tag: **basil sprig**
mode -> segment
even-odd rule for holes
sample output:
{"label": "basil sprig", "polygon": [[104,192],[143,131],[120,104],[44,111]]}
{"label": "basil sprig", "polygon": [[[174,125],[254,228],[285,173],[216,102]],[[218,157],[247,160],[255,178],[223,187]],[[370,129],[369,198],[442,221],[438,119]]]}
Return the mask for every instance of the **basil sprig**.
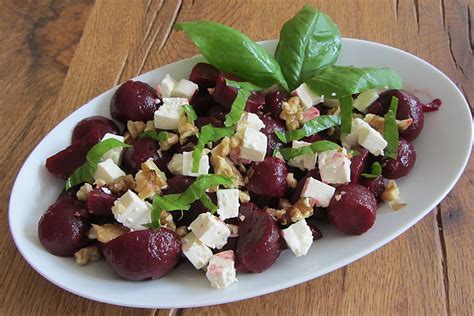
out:
{"label": "basil sprig", "polygon": [[341,124],[341,133],[344,134],[348,134],[351,132],[352,124],[352,107],[353,103],[352,96],[347,96],[340,99]]}
{"label": "basil sprig", "polygon": [[319,132],[335,126],[339,125],[341,121],[340,116],[336,115],[321,115],[305,123],[300,129],[289,131],[284,132],[276,131],[275,134],[282,142],[286,143],[290,142],[294,140],[299,140],[305,137],[313,135]]}
{"label": "basil sprig", "polygon": [[396,159],[398,154],[398,150],[399,134],[398,128],[396,120],[396,116],[398,104],[399,99],[393,96],[392,97],[389,111],[385,114],[384,119],[384,137],[388,144],[384,150],[384,156],[389,158]]}
{"label": "basil sprig", "polygon": [[386,68],[374,68],[368,67],[360,68],[349,66],[334,66],[326,67],[316,70],[311,78],[304,81],[314,93],[330,98],[340,99],[358,93],[371,89],[380,89],[384,88],[395,89],[402,89],[402,81],[400,77],[394,70]]}
{"label": "basil sprig", "polygon": [[232,185],[233,178],[222,175],[216,175],[211,174],[207,175],[201,175],[181,194],[172,194],[161,196],[154,196],[151,211],[151,218],[152,222],[143,226],[155,229],[161,227],[161,213],[164,211],[189,210],[191,203],[197,200],[201,200],[205,206],[213,212],[217,211],[217,206],[214,205],[207,195],[206,192],[209,188],[221,185],[226,186]]}
{"label": "basil sprig", "polygon": [[188,120],[194,127],[194,123],[197,118],[198,117],[196,113],[191,105],[184,105],[183,108],[186,114]]}
{"label": "basil sprig", "polygon": [[167,141],[169,134],[168,136],[168,132],[164,131],[157,132],[156,130],[149,130],[139,134],[138,138],[140,139],[145,138],[150,138],[159,141]]}
{"label": "basil sprig", "polygon": [[342,148],[337,144],[330,141],[326,141],[318,141],[314,142],[309,145],[303,147],[297,148],[282,148],[278,149],[279,154],[280,153],[284,160],[290,160],[302,155],[312,154],[325,151],[337,149]]}
{"label": "basil sprig", "polygon": [[361,175],[365,177],[366,178],[375,178],[381,175],[382,173],[382,167],[380,163],[378,162],[374,162],[371,166],[371,172],[369,173],[362,173]]}
{"label": "basil sprig", "polygon": [[66,180],[65,189],[68,190],[73,187],[77,185],[85,182],[92,183],[94,180],[93,175],[97,168],[98,164],[105,153],[114,148],[119,148],[130,147],[130,145],[124,143],[118,140],[113,138],[109,138],[98,143],[91,148],[88,152],[86,158],[86,162],[74,171],[72,175]]}
{"label": "basil sprig", "polygon": [[230,27],[215,22],[207,21],[194,21],[196,22],[176,23],[175,30],[183,30],[198,48],[205,59],[221,71],[231,73],[245,80],[264,87],[268,87],[276,84],[288,92],[288,86],[279,65],[276,61],[264,48],[252,41],[249,37]]}
{"label": "basil sprig", "polygon": [[294,91],[306,78],[311,78],[316,70],[323,67],[334,64],[339,56],[342,44],[340,32],[336,24],[332,21],[330,17],[310,6],[307,5],[291,19],[284,24],[280,32],[280,37],[275,54],[275,58],[279,63],[290,89]]}
{"label": "basil sprig", "polygon": [[214,142],[226,136],[231,137],[234,133],[234,127],[229,127],[219,128],[215,127],[209,124],[202,127],[198,137],[198,142],[194,148],[192,155],[193,161],[192,172],[197,173],[199,170],[199,166],[203,150],[206,144],[210,142]]}
{"label": "basil sprig", "polygon": [[236,97],[231,106],[230,112],[226,115],[224,125],[228,127],[228,126],[232,126],[236,124],[240,119],[245,109],[246,104],[249,98],[253,91],[258,91],[262,90],[262,88],[248,82],[239,82],[230,80],[226,80],[227,85],[238,89]]}

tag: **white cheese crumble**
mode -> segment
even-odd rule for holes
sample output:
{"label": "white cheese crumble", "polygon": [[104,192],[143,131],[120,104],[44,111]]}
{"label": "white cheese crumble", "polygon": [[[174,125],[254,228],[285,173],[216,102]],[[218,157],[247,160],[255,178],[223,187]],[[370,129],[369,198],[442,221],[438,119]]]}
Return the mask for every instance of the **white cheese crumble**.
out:
{"label": "white cheese crumble", "polygon": [[[304,170],[310,170],[315,169],[316,164],[318,155],[319,154],[315,153],[313,154],[308,154],[302,155],[288,161],[288,165],[299,168],[299,169]],[[298,141],[294,140],[292,143],[292,148],[299,148],[304,147],[310,145],[310,143],[302,141]]]}
{"label": "white cheese crumble", "polygon": [[139,196],[130,190],[127,191],[127,192],[114,202],[114,205],[111,210],[114,215],[115,219],[120,223],[132,230],[140,230],[149,229],[141,225],[146,224],[151,222],[151,205],[138,197]]}
{"label": "white cheese crumble", "polygon": [[189,227],[190,229],[202,243],[213,249],[215,248],[220,249],[225,245],[230,234],[230,231],[226,224],[210,213],[202,213],[191,223]]}
{"label": "white cheese crumble", "polygon": [[324,207],[328,206],[335,192],[335,188],[316,179],[312,177],[308,177],[306,180],[302,191],[300,197],[304,198],[309,197],[307,198],[312,198],[315,202],[316,206]]}
{"label": "white cheese crumble", "polygon": [[230,218],[234,218],[238,216],[240,203],[239,200],[239,189],[221,189],[217,191],[217,197],[218,207],[219,207],[217,211],[221,220],[224,220]]}
{"label": "white cheese crumble", "polygon": [[182,244],[182,249],[183,253],[193,265],[196,269],[200,269],[206,266],[213,254],[210,248],[205,245],[199,240],[198,240],[196,236],[192,231],[184,236],[181,240]]}
{"label": "white cheese crumble", "polygon": [[318,165],[322,181],[326,183],[337,184],[347,183],[350,182],[350,167],[351,161],[348,156],[345,148],[332,150],[319,153],[318,158]]}
{"label": "white cheese crumble", "polygon": [[311,230],[304,219],[302,219],[297,222],[291,225],[287,228],[282,230],[282,234],[285,240],[288,247],[295,255],[297,257],[306,255],[310,248],[313,242],[313,238]]}
{"label": "white cheese crumble", "polygon": [[112,183],[112,182],[121,177],[126,175],[124,171],[114,163],[112,159],[108,159],[104,161],[99,163],[98,162],[97,168],[92,177],[96,180],[104,180],[106,184]]}
{"label": "white cheese crumble", "polygon": [[211,283],[211,287],[219,289],[225,288],[237,281],[236,276],[236,271],[234,265],[234,253],[231,249],[230,250],[215,254],[210,260],[207,269],[206,276]]}

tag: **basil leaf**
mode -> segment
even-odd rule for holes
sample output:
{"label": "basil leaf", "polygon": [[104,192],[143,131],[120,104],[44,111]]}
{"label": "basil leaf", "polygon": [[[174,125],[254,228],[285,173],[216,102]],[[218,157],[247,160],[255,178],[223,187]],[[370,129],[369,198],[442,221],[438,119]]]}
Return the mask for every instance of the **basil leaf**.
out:
{"label": "basil leaf", "polygon": [[279,65],[273,57],[262,47],[240,32],[230,27],[217,23],[209,21],[194,21],[196,22],[176,23],[175,30],[183,30],[194,43],[207,61],[216,67],[221,71],[230,73],[236,75],[244,80],[264,87],[268,87],[277,84],[288,92],[288,86],[282,73]]}
{"label": "basil leaf", "polygon": [[231,111],[226,115],[224,125],[228,127],[232,126],[237,123],[240,119],[244,111],[247,101],[251,94],[251,92],[247,90],[243,89],[239,89],[237,93],[236,99],[233,102],[231,107]]}
{"label": "basil leaf", "polygon": [[88,152],[86,158],[86,162],[74,171],[72,175],[66,180],[65,189],[68,190],[76,185],[86,182],[94,182],[93,175],[97,168],[97,164],[99,163],[101,158],[111,149],[120,147],[122,148],[131,146],[113,138],[109,138],[98,143],[91,148]]}
{"label": "basil leaf", "polygon": [[351,132],[352,124],[352,107],[353,103],[352,96],[347,96],[340,99],[341,121],[341,133],[344,134],[348,134]]}
{"label": "basil leaf", "polygon": [[213,203],[207,194],[203,194],[200,199],[200,200],[204,206],[205,207],[211,211],[211,214],[213,214],[218,210],[218,206]]}
{"label": "basil leaf", "polygon": [[382,167],[380,163],[378,162],[374,162],[371,166],[371,173],[362,173],[361,175],[367,178],[375,178],[381,175],[382,173]]}
{"label": "basil leaf", "polygon": [[304,80],[313,76],[314,72],[318,69],[335,63],[339,55],[342,45],[340,32],[336,24],[332,21],[330,17],[310,6],[306,5],[298,14],[284,24],[280,33],[280,39],[277,46],[275,54],[275,58],[279,63],[290,90],[296,89]]}
{"label": "basil leaf", "polygon": [[263,90],[263,88],[259,86],[253,84],[249,82],[244,82],[246,81],[241,82],[228,79],[226,79],[226,84],[229,86],[239,89],[244,89],[250,91],[259,91]]}
{"label": "basil leaf", "polygon": [[284,132],[276,131],[275,134],[282,142],[286,143],[290,142],[294,140],[299,140],[305,137],[313,135],[319,132],[338,125],[340,124],[340,116],[336,115],[321,115],[305,123],[300,129],[289,131]]}
{"label": "basil leaf", "polygon": [[396,116],[398,104],[399,99],[393,96],[392,97],[389,111],[385,114],[384,119],[384,137],[388,144],[384,151],[384,156],[394,159],[396,159],[398,154],[398,150],[399,134],[398,127],[396,121]]}
{"label": "basil leaf", "polygon": [[151,138],[158,141],[166,141],[168,138],[168,132],[164,131],[157,132],[156,130],[151,130],[140,133],[138,137],[139,139],[146,138]]}
{"label": "basil leaf", "polygon": [[197,118],[197,114],[196,113],[191,105],[184,105],[183,108],[185,112],[189,122],[195,127],[194,122]]}
{"label": "basil leaf", "polygon": [[183,210],[189,210],[190,205],[181,204],[179,200],[182,194],[172,194],[166,195],[161,197],[156,195],[153,197],[153,201],[151,211],[151,223],[146,224],[142,225],[149,228],[156,229],[161,226],[161,213],[166,210],[166,211]]}
{"label": "basil leaf", "polygon": [[234,180],[230,177],[221,175],[207,174],[209,175],[202,175],[197,177],[196,181],[191,184],[181,196],[178,201],[183,204],[190,204],[195,201],[201,199],[202,196],[205,195],[207,190],[212,187],[221,185],[228,186],[232,185]]}
{"label": "basil leaf", "polygon": [[302,155],[311,154],[335,149],[339,149],[340,147],[339,145],[333,142],[329,141],[316,141],[306,146],[298,148],[282,148],[278,150],[282,156],[285,161],[290,160]]}
{"label": "basil leaf", "polygon": [[234,131],[233,127],[229,127],[219,128],[215,127],[209,124],[202,127],[198,137],[198,142],[195,147],[192,154],[193,160],[192,172],[198,172],[199,168],[200,158],[201,160],[202,153],[206,144],[210,142],[214,142],[224,137],[229,136],[229,137],[233,135]]}
{"label": "basil leaf", "polygon": [[402,81],[400,77],[394,70],[386,68],[374,68],[368,67],[362,68],[358,68],[350,66],[328,66],[314,72],[313,77],[305,81],[314,93],[325,96],[328,98],[334,98],[338,99],[371,89],[380,89],[382,88],[397,89],[402,89]]}

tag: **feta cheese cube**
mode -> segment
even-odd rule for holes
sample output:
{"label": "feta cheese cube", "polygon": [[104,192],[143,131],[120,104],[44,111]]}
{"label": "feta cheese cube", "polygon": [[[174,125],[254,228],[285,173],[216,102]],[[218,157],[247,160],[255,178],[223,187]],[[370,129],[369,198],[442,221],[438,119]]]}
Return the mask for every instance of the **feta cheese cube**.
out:
{"label": "feta cheese cube", "polygon": [[183,154],[174,154],[172,158],[168,164],[167,165],[168,170],[174,175],[182,175],[183,173]]}
{"label": "feta cheese cube", "polygon": [[241,148],[240,149],[240,158],[246,159],[252,161],[263,161],[265,157],[267,148],[267,139],[266,135],[254,129],[250,128],[245,128],[243,132]]}
{"label": "feta cheese cube", "polygon": [[114,205],[111,210],[116,220],[132,230],[139,230],[148,229],[141,225],[151,223],[151,205],[148,203],[140,199],[137,194],[130,190],[127,191],[127,192],[114,202]]}
{"label": "feta cheese cube", "polygon": [[307,109],[313,106],[322,102],[324,102],[324,96],[320,96],[316,94],[304,83],[303,83],[292,93],[300,98],[300,104],[306,109]]}
{"label": "feta cheese cube", "polygon": [[360,129],[366,127],[371,127],[368,123],[363,120],[359,118],[356,118],[352,120],[352,124],[351,131],[349,134],[341,136],[341,142],[343,146],[347,148],[351,148],[358,145],[359,135]]}
{"label": "feta cheese cube", "polygon": [[112,160],[113,159],[108,159],[104,161],[99,163],[98,162],[97,168],[92,177],[96,180],[100,179],[105,181],[107,184],[111,183],[117,179],[121,177],[126,175],[124,171],[119,168]]}
{"label": "feta cheese cube", "polygon": [[285,240],[288,247],[295,255],[297,257],[306,255],[311,246],[313,242],[313,238],[311,230],[304,219],[302,219],[297,222],[291,225],[287,228],[282,230],[282,235]]}
{"label": "feta cheese cube", "polygon": [[198,240],[194,233],[191,232],[185,235],[181,240],[182,244],[182,249],[183,253],[193,265],[196,269],[200,269],[206,266],[213,255],[211,249]]}
{"label": "feta cheese cube", "polygon": [[239,208],[240,204],[239,199],[239,189],[222,189],[217,191],[218,210],[217,211],[221,220],[225,220],[225,219],[237,217],[239,213]]}
{"label": "feta cheese cube", "polygon": [[206,276],[211,283],[211,287],[219,289],[225,288],[237,281],[236,276],[236,270],[234,266],[234,253],[231,249],[230,250],[215,254],[210,260],[207,269]]}
{"label": "feta cheese cube", "polygon": [[260,131],[260,129],[265,127],[265,125],[256,114],[252,113],[248,113],[246,111],[242,116],[237,125],[237,131],[248,127],[249,128],[256,129],[254,130]]}
{"label": "feta cheese cube", "polygon": [[355,99],[353,103],[353,107],[360,111],[360,112],[365,113],[368,107],[375,101],[379,98],[378,90],[374,89],[370,89],[363,92],[359,94],[357,98]]}
{"label": "feta cheese cube", "polygon": [[305,182],[302,192],[301,191],[300,197],[305,198],[307,197],[315,200],[315,206],[326,207],[329,205],[330,201],[333,196],[335,192],[335,188],[320,181],[312,177],[308,177]]}
{"label": "feta cheese cube", "polygon": [[193,152],[183,152],[182,157],[182,174],[186,176],[189,176],[196,177],[204,174],[208,174],[210,166],[209,163],[209,159],[208,155],[203,153],[200,160],[199,164],[199,168],[197,173],[192,172],[193,160],[193,155],[192,157]]}
{"label": "feta cheese cube", "polygon": [[[121,159],[123,148],[119,147],[108,150],[104,155],[103,155],[100,161],[104,161],[108,159],[111,159],[116,165],[120,165]],[[106,133],[103,137],[101,141],[112,138],[122,142],[124,142],[124,137],[122,136],[109,133]]]}
{"label": "feta cheese cube", "polygon": [[225,245],[230,234],[230,230],[229,229],[224,222],[220,221],[217,217],[209,213],[202,213],[191,223],[189,227],[199,240],[206,245],[211,248],[215,248],[220,249]]}
{"label": "feta cheese cube", "polygon": [[[316,164],[318,155],[319,154],[316,153],[312,154],[308,154],[302,155],[288,161],[288,165],[299,168],[302,170],[310,170],[315,169]],[[292,148],[299,148],[304,147],[310,145],[310,143],[302,141],[298,141],[294,140],[292,143]]]}
{"label": "feta cheese cube", "polygon": [[350,182],[350,167],[351,161],[348,156],[345,148],[344,148],[321,152],[318,156],[318,165],[320,172],[321,177],[323,182],[327,183],[336,184],[346,183]]}
{"label": "feta cheese cube", "polygon": [[359,129],[358,141],[360,145],[368,150],[372,154],[376,156],[383,155],[383,149],[387,146],[387,142],[380,133],[369,125]]}
{"label": "feta cheese cube", "polygon": [[173,93],[172,91],[172,96],[177,97],[185,98],[189,100],[190,100],[198,89],[198,85],[195,83],[189,80],[185,79],[181,79],[174,88]]}
{"label": "feta cheese cube", "polygon": [[188,100],[184,98],[162,98],[163,104],[159,108],[154,114],[154,122],[155,128],[166,130],[178,130],[178,125],[179,119],[183,112],[183,106],[189,104]]}
{"label": "feta cheese cube", "polygon": [[167,73],[161,82],[158,86],[157,90],[158,90],[163,98],[167,98],[171,97],[174,89],[177,84],[177,81],[168,74]]}

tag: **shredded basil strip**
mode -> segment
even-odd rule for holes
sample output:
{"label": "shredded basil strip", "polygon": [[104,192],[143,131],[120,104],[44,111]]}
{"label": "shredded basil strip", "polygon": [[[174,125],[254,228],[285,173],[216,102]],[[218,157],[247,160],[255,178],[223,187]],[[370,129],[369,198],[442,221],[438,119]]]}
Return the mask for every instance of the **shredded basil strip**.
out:
{"label": "shredded basil strip", "polygon": [[306,146],[298,148],[282,148],[278,150],[282,156],[284,160],[288,161],[302,155],[312,154],[316,153],[330,150],[339,149],[340,147],[339,145],[333,142],[329,141],[316,141]]}
{"label": "shredded basil strip", "polygon": [[192,155],[193,161],[192,172],[197,173],[199,170],[199,165],[203,150],[206,144],[210,142],[214,142],[224,137],[228,136],[231,137],[234,133],[234,127],[229,127],[219,128],[215,127],[209,124],[202,127],[198,137],[198,142],[194,148]]}
{"label": "shredded basil strip", "polygon": [[151,138],[158,141],[167,141],[168,137],[169,137],[168,132],[164,131],[157,132],[156,130],[150,130],[142,133],[138,136],[139,139],[146,138]]}
{"label": "shredded basil strip", "polygon": [[352,105],[353,103],[352,96],[348,96],[340,99],[341,121],[341,133],[344,134],[348,134],[351,132],[352,124]]}
{"label": "shredded basil strip", "polygon": [[93,146],[88,152],[86,158],[86,162],[74,171],[73,173],[66,181],[65,189],[68,190],[76,185],[86,182],[90,183],[94,181],[93,175],[97,168],[97,164],[99,163],[101,158],[111,149],[120,147],[122,148],[131,146],[113,138],[111,138],[102,141]]}
{"label": "shredded basil strip", "polygon": [[231,111],[226,115],[224,125],[228,127],[233,125],[237,123],[240,119],[244,111],[247,101],[251,94],[251,91],[243,89],[239,89],[237,93],[237,95],[231,107]]}
{"label": "shredded basil strip", "polygon": [[226,79],[226,81],[227,85],[238,89],[242,89],[250,91],[259,91],[263,90],[263,88],[249,82],[243,82]]}
{"label": "shredded basil strip", "polygon": [[284,132],[276,131],[275,133],[280,140],[285,143],[290,142],[294,140],[299,140],[305,137],[313,135],[319,132],[335,126],[339,125],[341,121],[340,116],[336,115],[321,115],[305,123],[300,129],[289,131]]}
{"label": "shredded basil strip", "polygon": [[211,214],[213,214],[218,210],[218,206],[213,203],[207,194],[203,194],[200,198],[200,200],[204,206],[205,207],[211,211]]}
{"label": "shredded basil strip", "polygon": [[382,167],[380,163],[378,162],[374,162],[371,166],[371,172],[369,173],[362,173],[361,175],[367,178],[375,178],[381,175],[382,173]]}
{"label": "shredded basil strip", "polygon": [[389,111],[385,114],[384,119],[385,119],[384,124],[384,137],[388,144],[384,151],[384,156],[394,159],[396,159],[398,154],[398,150],[399,134],[398,127],[396,121],[396,116],[398,104],[399,99],[393,96],[392,97]]}
{"label": "shredded basil strip", "polygon": [[194,109],[191,105],[184,105],[183,108],[185,112],[189,122],[194,126],[195,126],[194,122],[197,118],[198,117]]}

